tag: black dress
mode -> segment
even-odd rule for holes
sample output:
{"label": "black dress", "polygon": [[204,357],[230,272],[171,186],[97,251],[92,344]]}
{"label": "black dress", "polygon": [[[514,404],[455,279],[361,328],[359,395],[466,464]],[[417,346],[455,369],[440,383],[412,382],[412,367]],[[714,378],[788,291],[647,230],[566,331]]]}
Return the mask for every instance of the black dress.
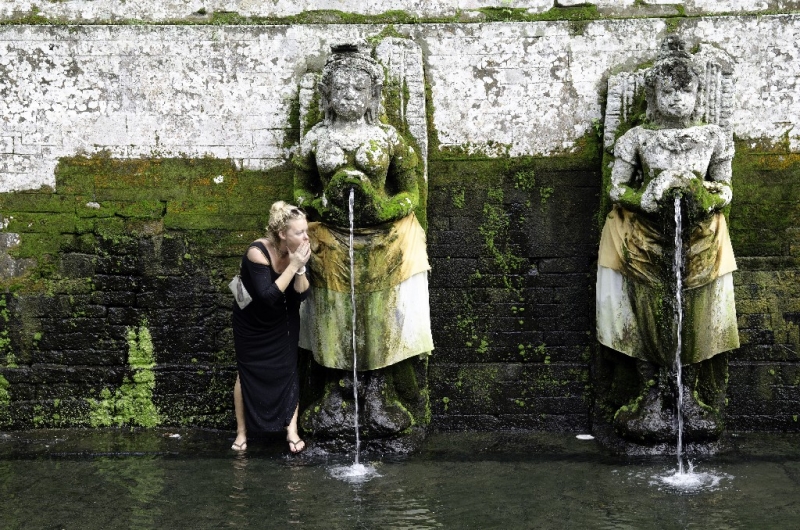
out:
{"label": "black dress", "polygon": [[[297,366],[297,357],[299,334],[299,306],[307,293],[296,293],[293,280],[283,294],[274,283],[279,276],[271,266],[251,262],[245,255],[241,264],[241,280],[253,299],[243,310],[234,302],[232,319],[235,351],[244,407],[247,432],[273,432],[282,430],[290,423],[299,399],[299,386]],[[260,249],[271,263],[266,246],[259,241],[250,245]]]}

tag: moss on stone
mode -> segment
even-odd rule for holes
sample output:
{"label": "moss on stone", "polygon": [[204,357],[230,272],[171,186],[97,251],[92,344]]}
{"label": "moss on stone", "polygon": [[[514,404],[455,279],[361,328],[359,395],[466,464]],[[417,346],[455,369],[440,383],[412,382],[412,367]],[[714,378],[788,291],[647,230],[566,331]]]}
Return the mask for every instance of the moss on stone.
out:
{"label": "moss on stone", "polygon": [[543,13],[531,13],[525,8],[497,7],[490,7],[478,8],[477,11],[483,14],[486,22],[522,22],[545,21],[581,21],[594,20],[600,18],[597,7],[593,5],[582,5],[584,6],[566,7],[554,7]]}
{"label": "moss on stone", "polygon": [[11,396],[9,390],[10,385],[6,378],[0,373],[0,428],[7,428],[12,424],[13,420],[10,414],[10,410]]}
{"label": "moss on stone", "polygon": [[20,292],[43,292],[59,281],[56,256],[68,249],[78,248],[80,252],[93,253],[100,240],[122,243],[126,240],[178,231],[187,235],[190,244],[200,249],[200,258],[229,252],[234,255],[240,252],[242,233],[252,240],[262,234],[268,215],[268,205],[276,199],[286,199],[291,192],[292,170],[285,166],[266,171],[237,170],[230,161],[207,158],[142,159],[118,160],[101,153],[91,157],[80,156],[61,159],[56,169],[56,191],[46,188],[29,192],[0,194],[0,205],[6,217],[14,217],[8,230],[20,234],[20,245],[8,252],[14,259],[33,259],[36,265],[21,276],[0,280],[0,288]]}
{"label": "moss on stone", "polygon": [[160,415],[153,401],[153,392],[155,388],[155,375],[153,370],[155,363],[152,340],[146,321],[137,329],[130,328],[127,333],[128,351],[128,364],[131,369],[131,374],[123,380],[122,384],[113,394],[107,387],[101,391],[99,399],[90,399],[89,403],[91,407],[90,422],[92,426],[128,425],[132,426],[153,427],[160,423]]}
{"label": "moss on stone", "polygon": [[498,382],[499,368],[495,365],[471,365],[459,369],[457,375],[457,379],[462,383],[459,387],[461,396],[468,396],[476,402],[484,406],[491,405],[495,400],[499,391]]}
{"label": "moss on stone", "polygon": [[[613,11],[601,12],[595,5],[557,6],[539,14],[524,8],[515,8],[508,6],[498,6],[473,9],[457,9],[450,15],[421,15],[401,10],[389,10],[382,13],[368,15],[337,10],[309,10],[294,15],[269,17],[242,15],[236,12],[223,10],[211,12],[205,8],[184,17],[153,21],[134,18],[122,19],[115,18],[81,21],[81,25],[113,25],[136,26],[148,25],[217,26],[258,26],[324,24],[354,24],[375,25],[386,24],[391,27],[396,24],[435,24],[448,23],[471,24],[491,22],[511,22],[568,21],[571,34],[580,36],[585,29],[585,21],[608,20],[658,16],[665,21],[671,33],[678,27],[683,19],[700,18],[708,14],[687,14],[684,5],[674,4],[669,6],[674,12],[668,13],[663,9],[637,1],[632,12],[620,14]],[[73,20],[43,16],[39,6],[32,6],[29,11],[16,10],[10,17],[0,21],[0,25],[53,25],[77,27]],[[753,9],[743,11],[714,13],[714,16],[742,16],[751,15],[762,16],[788,14],[785,10],[774,9],[764,10]]]}

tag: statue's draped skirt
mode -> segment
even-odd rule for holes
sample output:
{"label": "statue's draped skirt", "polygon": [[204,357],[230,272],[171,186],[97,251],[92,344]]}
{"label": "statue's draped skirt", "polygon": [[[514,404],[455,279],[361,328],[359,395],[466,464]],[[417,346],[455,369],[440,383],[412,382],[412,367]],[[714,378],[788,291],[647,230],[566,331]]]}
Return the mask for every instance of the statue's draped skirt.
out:
{"label": "statue's draped skirt", "polygon": [[[670,260],[665,260],[665,245],[670,245],[655,222],[616,205],[607,218],[601,238],[596,289],[596,315],[598,340],[602,344],[632,357],[668,366],[674,363],[677,339],[674,311],[675,288]],[[718,212],[691,228],[685,251],[685,268],[682,292],[683,322],[681,360],[686,364],[700,362],[722,352],[739,347],[732,275],[736,265],[724,215]]]}
{"label": "statue's draped skirt", "polygon": [[[372,370],[385,367],[414,356],[427,354],[433,350],[428,292],[428,263],[424,230],[412,214],[397,221],[367,228],[356,228],[354,232],[355,345],[358,370]],[[301,307],[301,326],[300,347],[311,350],[316,361],[324,367],[353,370],[353,305],[351,295],[351,274],[349,250],[349,229],[310,222],[309,227],[313,257],[309,265],[310,293]]]}

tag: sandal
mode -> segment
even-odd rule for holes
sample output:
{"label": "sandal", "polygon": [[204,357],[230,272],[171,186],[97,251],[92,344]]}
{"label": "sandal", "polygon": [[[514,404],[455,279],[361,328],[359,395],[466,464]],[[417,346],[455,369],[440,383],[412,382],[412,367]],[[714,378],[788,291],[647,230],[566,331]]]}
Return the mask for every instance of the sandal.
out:
{"label": "sandal", "polygon": [[[290,452],[293,454],[297,454],[301,452],[306,448],[305,443],[302,439],[298,439],[294,441],[287,439],[287,441],[290,445]],[[298,444],[304,444],[298,450]]]}
{"label": "sandal", "polygon": [[239,451],[245,451],[247,448],[247,442],[245,441],[238,444],[234,442],[231,447],[232,450]]}

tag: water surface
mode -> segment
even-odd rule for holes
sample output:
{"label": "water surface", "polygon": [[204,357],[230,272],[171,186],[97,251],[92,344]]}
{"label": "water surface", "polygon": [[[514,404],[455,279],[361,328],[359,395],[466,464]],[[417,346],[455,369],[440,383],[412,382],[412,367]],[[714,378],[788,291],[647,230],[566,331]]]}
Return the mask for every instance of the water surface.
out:
{"label": "water surface", "polygon": [[695,471],[715,476],[718,480],[687,491],[661,480],[676,471],[675,457],[632,459],[609,455],[593,441],[560,434],[476,433],[431,435],[420,453],[406,458],[382,458],[362,454],[362,463],[373,471],[367,477],[347,477],[335,472],[352,464],[352,455],[343,458],[309,450],[299,458],[289,456],[284,444],[272,440],[252,441],[246,454],[238,455],[229,450],[232,433],[186,431],[133,433],[121,431],[39,431],[0,435],[0,527],[5,529],[295,528],[323,529],[534,528],[666,529],[677,528],[800,528],[800,435],[731,435],[728,452],[694,463]]}

